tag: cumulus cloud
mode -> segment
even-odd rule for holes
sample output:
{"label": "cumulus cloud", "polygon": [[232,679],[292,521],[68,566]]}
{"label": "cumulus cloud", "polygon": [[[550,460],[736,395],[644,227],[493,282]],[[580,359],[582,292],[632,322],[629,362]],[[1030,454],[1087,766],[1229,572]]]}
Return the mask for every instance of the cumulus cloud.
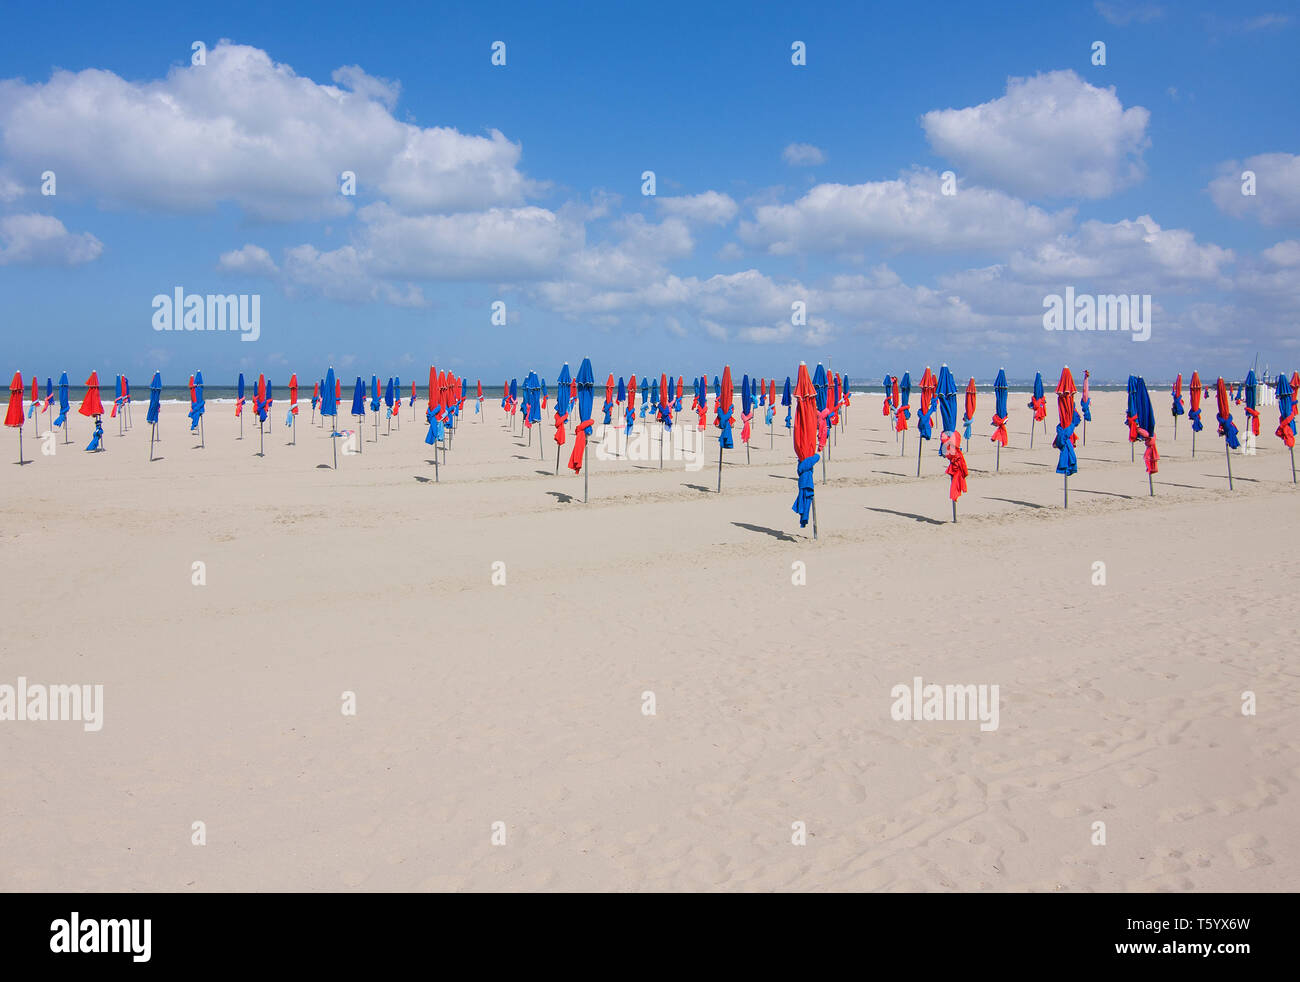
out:
{"label": "cumulus cloud", "polygon": [[708,224],[725,225],[734,218],[738,210],[738,205],[729,195],[711,190],[696,195],[675,197],[661,197],[656,199],[659,208],[667,214],[681,217],[688,220]]}
{"label": "cumulus cloud", "polygon": [[[1219,174],[1208,187],[1211,198],[1220,211],[1237,218],[1250,218],[1266,226],[1291,225],[1300,224],[1300,155],[1279,152],[1255,155],[1242,162],[1231,160],[1220,165]],[[1242,174],[1247,171],[1254,173],[1254,195],[1243,194],[1244,180]]]}
{"label": "cumulus cloud", "polygon": [[939,175],[919,171],[898,179],[854,185],[824,184],[816,186],[793,204],[757,205],[753,221],[742,221],[738,230],[741,242],[780,255],[802,252],[845,252],[870,243],[884,243],[895,249],[965,250],[970,249],[1003,249],[1053,237],[1071,224],[1072,212],[1049,213],[1000,192],[976,187],[961,187],[955,195],[942,195]]}
{"label": "cumulus cloud", "polygon": [[101,202],[175,212],[205,211],[231,201],[256,218],[290,220],[348,214],[351,199],[339,194],[340,173],[354,171],[361,193],[376,191],[407,211],[457,211],[518,204],[535,189],[519,170],[520,147],[493,130],[485,136],[466,135],[447,127],[422,128],[393,118],[397,84],[371,77],[355,65],[339,69],[334,78],[344,87],[317,83],[255,48],[222,41],[207,54],[207,65],[176,67],[160,80],[130,82],[107,70],[55,71],[47,82],[0,81],[0,185],[15,174],[55,170],[63,187],[85,188]]}
{"label": "cumulus cloud", "polygon": [[73,266],[90,262],[98,258],[103,250],[103,244],[91,233],[70,233],[59,219],[41,214],[17,214],[0,217],[0,266],[11,265]]}
{"label": "cumulus cloud", "polygon": [[1149,143],[1147,135],[1149,112],[1141,107],[1124,108],[1112,88],[1095,88],[1072,71],[1056,71],[1027,78],[1009,78],[1004,96],[974,107],[928,111],[921,120],[931,147],[976,181],[1029,197],[1068,197],[1103,198],[1142,179],[1146,170],[1141,156]]}
{"label": "cumulus cloud", "polygon": [[259,276],[273,276],[279,271],[267,250],[254,244],[246,244],[242,248],[224,253],[219,257],[218,268],[224,271]]}
{"label": "cumulus cloud", "polygon": [[823,164],[826,159],[824,151],[814,145],[802,143],[790,143],[783,150],[782,157],[785,162],[792,166],[815,166]]}

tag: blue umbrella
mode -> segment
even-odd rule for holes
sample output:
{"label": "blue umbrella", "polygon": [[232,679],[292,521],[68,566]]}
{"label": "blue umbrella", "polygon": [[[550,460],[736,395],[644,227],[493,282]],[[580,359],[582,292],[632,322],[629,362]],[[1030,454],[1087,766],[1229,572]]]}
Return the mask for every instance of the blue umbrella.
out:
{"label": "blue umbrella", "polygon": [[[531,446],[533,425],[539,422],[541,418],[540,401],[541,382],[535,371],[530,371],[527,375],[524,382],[524,422],[529,434],[529,445]],[[543,450],[539,439],[539,458]]]}
{"label": "blue umbrella", "polygon": [[1155,414],[1145,382],[1142,377],[1135,377],[1134,396],[1134,407],[1137,435],[1145,441],[1144,462],[1148,472],[1150,495],[1154,495],[1152,475],[1157,471],[1158,455],[1155,442],[1156,430]]}
{"label": "blue umbrella", "polygon": [[323,420],[326,416],[333,418],[330,435],[334,459],[334,466],[337,470],[337,448],[336,439],[341,435],[337,429],[337,407],[336,388],[337,384],[335,372],[331,365],[328,370],[322,385],[320,411]]}
{"label": "blue umbrella", "polygon": [[[817,434],[819,451],[825,449],[826,439],[826,424],[829,390],[828,375],[823,365],[819,362],[812,379],[818,416]],[[826,461],[829,454],[829,450],[820,454],[823,473],[823,481],[826,481]]]}
{"label": "blue umbrella", "polygon": [[59,385],[59,414],[53,423],[54,427],[64,427],[65,439],[65,444],[69,441],[66,427],[67,417],[70,411],[69,394],[69,380],[66,371],[61,374]]}
{"label": "blue umbrella", "polygon": [[560,462],[561,449],[567,438],[566,427],[570,410],[570,392],[572,377],[569,366],[566,361],[562,366],[556,382],[555,414],[554,418],[555,432],[554,437],[557,447],[556,472],[557,476]]}
{"label": "blue umbrella", "polygon": [[648,375],[643,375],[642,379],[641,396],[642,401],[639,412],[641,418],[644,419],[650,402],[650,388]]}
{"label": "blue umbrella", "polygon": [[201,371],[196,371],[194,376],[195,400],[189,415],[191,423],[191,432],[198,428],[201,438],[201,448],[205,446],[202,423],[202,418],[205,411],[204,384]]}
{"label": "blue umbrella", "polygon": [[617,397],[616,401],[620,404],[626,401],[627,390],[624,377],[620,376],[618,380]]}
{"label": "blue umbrella", "polygon": [[159,419],[161,391],[162,386],[160,372],[155,372],[150,383],[150,399],[146,417],[147,423],[151,425],[150,461],[153,461],[153,448],[155,440],[156,428]]}
{"label": "blue umbrella", "polygon": [[955,432],[957,414],[956,401],[957,391],[954,378],[950,370],[946,364],[942,364],[936,383],[936,397],[938,401],[941,420],[941,438],[939,452],[943,457],[942,437]]}
{"label": "blue umbrella", "polygon": [[742,399],[742,439],[747,449],[747,465],[750,461],[749,438],[754,398],[749,376],[745,372],[742,376],[742,385],[741,389]]}
{"label": "blue umbrella", "polygon": [[387,381],[384,392],[384,402],[387,412],[388,424],[390,430],[391,428],[391,419],[393,414],[394,402],[394,380],[391,376]]}
{"label": "blue umbrella", "polygon": [[585,465],[587,440],[592,435],[592,412],[594,381],[594,374],[589,358],[584,358],[577,373],[576,380],[578,408],[578,421],[573,452],[570,459],[569,466],[575,473],[582,472],[584,476],[584,504],[588,499],[588,469]]}
{"label": "blue umbrella", "polygon": [[1129,439],[1131,446],[1131,460],[1135,459],[1135,443],[1137,439],[1137,410],[1136,399],[1137,377],[1131,373],[1127,380],[1127,395],[1125,423],[1129,430]]}
{"label": "blue umbrella", "polygon": [[1068,477],[1078,472],[1077,455],[1074,444],[1075,431],[1081,420],[1080,414],[1074,409],[1074,398],[1077,393],[1073,377],[1068,366],[1064,366],[1057,388],[1058,406],[1058,423],[1052,446],[1059,451],[1056,473],[1063,475],[1063,484],[1064,506],[1068,508]]}
{"label": "blue umbrella", "polygon": [[359,418],[357,436],[357,453],[361,453],[363,449],[363,439],[361,435],[360,427],[364,421],[364,417],[366,413],[365,398],[365,384],[361,376],[357,376],[354,385],[354,390],[350,415]]}
{"label": "blue umbrella", "polygon": [[1041,409],[1044,415],[1042,417],[1045,427],[1045,400],[1043,383],[1041,372],[1036,372],[1033,387],[1033,392],[1031,400],[1026,406],[1032,410],[1030,434],[1030,446],[1032,450],[1035,424],[1039,418],[1039,410]]}
{"label": "blue umbrella", "polygon": [[370,385],[370,411],[377,413],[380,405],[380,397],[378,385],[377,376],[372,374],[372,379]]}
{"label": "blue umbrella", "polygon": [[1258,392],[1257,380],[1254,369],[1248,371],[1244,384],[1246,408],[1248,447],[1250,436],[1258,436],[1260,431],[1259,414],[1257,406]]}
{"label": "blue umbrella", "polygon": [[781,399],[781,405],[787,408],[787,413],[785,419],[785,425],[788,430],[791,429],[792,421],[791,378],[787,375],[785,382]]}
{"label": "blue umbrella", "polygon": [[1276,434],[1290,450],[1293,475],[1293,484],[1297,483],[1294,456],[1294,449],[1296,433],[1296,399],[1289,380],[1284,373],[1279,373],[1276,385],[1276,392],[1279,409],[1279,424]]}
{"label": "blue umbrella", "polygon": [[1008,387],[1005,370],[1000,368],[994,383],[995,401],[995,411],[992,425],[996,428],[992,439],[997,445],[997,457],[995,465],[995,471],[1000,470],[1000,449],[1007,444],[1006,425],[1008,421]]}
{"label": "blue umbrella", "polygon": [[240,420],[240,439],[243,439],[243,409],[245,402],[245,380],[244,375],[241,371],[238,376],[237,385],[237,394],[236,415]]}
{"label": "blue umbrella", "polygon": [[910,402],[910,392],[911,388],[910,373],[906,370],[899,384],[900,394],[900,401],[899,410],[901,414],[903,427],[901,431],[900,457],[905,453],[906,430],[907,422],[911,417]]}

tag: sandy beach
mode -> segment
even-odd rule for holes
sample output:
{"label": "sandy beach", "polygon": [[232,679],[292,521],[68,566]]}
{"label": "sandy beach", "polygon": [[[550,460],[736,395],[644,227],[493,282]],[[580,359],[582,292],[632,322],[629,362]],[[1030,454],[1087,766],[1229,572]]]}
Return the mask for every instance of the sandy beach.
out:
{"label": "sandy beach", "polygon": [[[945,463],[927,443],[918,480],[915,427],[902,453],[874,390],[858,395],[817,479],[818,541],[798,526],[789,431],[756,426],[751,448],[727,451],[718,495],[716,431],[710,425],[700,468],[693,458],[591,459],[589,504],[580,478],[556,464],[551,419],[532,440],[507,431],[498,402],[462,423],[435,484],[421,401],[389,435],[367,422],[362,453],[338,456],[304,402],[294,447],[277,402],[260,457],[255,424],[239,437],[232,406],[210,404],[200,451],[179,405],[165,406],[153,463],[143,400],[125,437],[106,419],[107,453],[87,454],[88,421],[73,415],[72,443],[44,456],[27,425],[21,468],[13,430],[4,431],[2,683],[103,684],[103,728],[89,733],[76,721],[1,721],[0,890],[493,890],[1278,891],[1296,888],[1300,850],[1293,830],[1300,751],[1294,596],[1300,569],[1300,500],[1270,406],[1254,456],[1233,455],[1231,493],[1210,407],[1194,460],[1186,418],[1174,440],[1164,393],[1158,399],[1160,468],[1150,497],[1140,451],[1130,462],[1122,393],[1098,393],[1066,511],[1050,435],[1029,439],[1024,397],[1012,396],[1009,446],[995,475],[989,397],[981,393],[958,524],[952,524]],[[892,719],[892,688],[923,682],[999,686],[999,723]]]}

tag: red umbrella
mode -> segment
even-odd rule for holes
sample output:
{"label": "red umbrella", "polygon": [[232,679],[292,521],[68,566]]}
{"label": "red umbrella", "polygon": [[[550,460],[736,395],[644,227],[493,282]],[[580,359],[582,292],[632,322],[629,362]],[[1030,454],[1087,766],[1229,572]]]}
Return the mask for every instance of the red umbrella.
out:
{"label": "red umbrella", "polygon": [[1058,431],[1053,443],[1060,453],[1056,472],[1063,474],[1064,507],[1068,508],[1068,477],[1077,471],[1077,456],[1074,449],[1077,445],[1077,436],[1075,428],[1080,420],[1075,410],[1076,385],[1068,366],[1064,366],[1056,390],[1058,401]]}
{"label": "red umbrella", "polygon": [[795,387],[792,393],[795,404],[795,411],[793,431],[793,444],[798,463],[797,470],[799,489],[793,509],[800,517],[800,526],[805,528],[810,515],[813,523],[813,537],[817,538],[817,528],[814,486],[815,465],[819,459],[817,451],[819,424],[819,413],[816,402],[816,392],[805,362],[801,362],[798,369]]}
{"label": "red umbrella", "polygon": [[24,387],[20,371],[16,372],[11,382],[11,392],[5,419],[5,426],[17,428],[19,440],[19,461],[20,467],[24,462],[22,447],[22,436]]}
{"label": "red umbrella", "polygon": [[720,385],[720,389],[715,400],[715,411],[714,426],[720,429],[719,442],[718,490],[720,494],[722,472],[723,450],[733,446],[732,425],[734,414],[733,402],[734,394],[730,366],[725,366]]}
{"label": "red umbrella", "polygon": [[104,411],[100,396],[97,372],[93,370],[86,382],[87,391],[78,410],[81,415],[89,417],[102,416]]}
{"label": "red umbrella", "polygon": [[336,377],[335,389],[336,389],[335,395],[336,401],[341,400],[341,377]]}
{"label": "red umbrella", "polygon": [[970,437],[970,426],[976,410],[977,394],[977,387],[974,378],[970,377],[965,391],[964,412],[965,435],[968,440]]}
{"label": "red umbrella", "polygon": [[1216,390],[1218,414],[1218,434],[1225,437],[1225,455],[1227,462],[1229,489],[1233,490],[1230,450],[1239,447],[1238,428],[1232,420],[1229,397],[1224,379],[1220,376],[1217,381]]}
{"label": "red umbrella", "polygon": [[1192,426],[1192,455],[1194,458],[1196,433],[1201,427],[1201,404],[1203,396],[1203,386],[1198,372],[1194,370],[1189,386],[1190,407],[1188,413],[1189,421]]}
{"label": "red umbrella", "polygon": [[[32,379],[32,383],[31,404],[33,408],[40,402],[40,397],[37,377],[34,372]],[[34,410],[32,413],[34,434],[39,434],[39,429]]]}

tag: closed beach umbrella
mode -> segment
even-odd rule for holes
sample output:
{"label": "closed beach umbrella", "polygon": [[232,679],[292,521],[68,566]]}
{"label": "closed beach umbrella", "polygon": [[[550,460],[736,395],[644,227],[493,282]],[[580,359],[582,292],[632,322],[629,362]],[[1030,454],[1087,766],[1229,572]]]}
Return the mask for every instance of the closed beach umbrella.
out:
{"label": "closed beach umbrella", "polygon": [[96,451],[104,449],[103,444],[104,437],[101,418],[104,412],[99,390],[99,383],[97,371],[92,371],[86,382],[87,390],[78,411],[81,415],[94,418],[95,426],[91,442],[86,446],[86,451]]}
{"label": "closed beach umbrella", "polygon": [[[555,430],[553,438],[557,446],[556,472],[557,476],[560,462],[561,450],[567,439],[567,425],[570,409],[569,389],[572,379],[570,369],[565,361],[557,378],[554,422]],[[629,434],[631,428],[630,409],[629,408],[628,430]]]}
{"label": "closed beach umbrella", "polygon": [[810,378],[806,363],[800,362],[793,394],[795,400],[794,411],[793,443],[797,462],[798,491],[792,510],[799,515],[801,528],[806,527],[810,517],[813,523],[813,537],[817,538],[817,527],[815,503],[814,470],[819,458],[818,443],[820,420],[820,411],[817,406],[817,393],[814,381]]}
{"label": "closed beach umbrella", "polygon": [[725,366],[721,380],[715,387],[715,413],[714,424],[719,430],[719,448],[718,493],[721,489],[723,450],[733,448],[734,394],[730,366]]}
{"label": "closed beach umbrella", "polygon": [[971,427],[976,409],[977,389],[975,379],[971,377],[965,390],[963,419],[964,439],[969,443],[971,436]]}
{"label": "closed beach umbrella", "polygon": [[571,397],[576,390],[578,419],[573,450],[570,457],[569,466],[575,473],[584,473],[584,504],[588,499],[588,485],[587,474],[588,470],[585,466],[587,442],[592,432],[592,408],[594,400],[594,374],[589,358],[584,358],[576,376],[570,386]]}
{"label": "closed beach umbrella", "polygon": [[890,374],[886,374],[883,379],[882,384],[883,393],[882,412],[882,416],[887,418],[891,417],[893,412],[892,399],[892,394],[894,386],[894,379]]}
{"label": "closed beach umbrella", "polygon": [[54,426],[64,428],[65,438],[65,445],[68,441],[68,434],[66,425],[68,415],[70,411],[69,390],[69,379],[66,371],[61,373],[59,384],[59,413],[54,422]]}
{"label": "closed beach umbrella", "polygon": [[1193,431],[1192,444],[1192,454],[1194,458],[1196,433],[1203,429],[1201,404],[1204,390],[1198,372],[1194,371],[1191,378],[1189,389],[1190,407],[1188,413],[1189,422]]}
{"label": "closed beach umbrella", "polygon": [[747,450],[747,463],[749,463],[749,441],[752,429],[753,409],[753,396],[749,378],[746,372],[742,377],[742,384],[741,391],[742,397],[741,414],[742,428],[741,439]]}
{"label": "closed beach umbrella", "polygon": [[204,381],[201,371],[196,371],[192,382],[193,402],[190,413],[191,433],[197,428],[200,434],[201,441],[200,448],[205,448],[205,443],[203,423],[203,416],[205,411]]}
{"label": "closed beach umbrella", "polygon": [[1245,382],[1245,411],[1247,418],[1247,446],[1248,452],[1254,453],[1254,438],[1260,434],[1260,418],[1257,404],[1258,396],[1258,387],[1255,373],[1252,368],[1247,374]]}
{"label": "closed beach umbrella", "polygon": [[792,413],[793,409],[792,396],[792,386],[790,377],[787,376],[784,385],[781,400],[781,405],[787,409],[785,420],[785,426],[789,431],[792,427]]}
{"label": "closed beach umbrella", "polygon": [[955,379],[947,365],[942,364],[936,382],[936,392],[939,404],[939,410],[941,422],[941,438],[956,431],[957,411],[957,391],[955,383]]}
{"label": "closed beach umbrella", "polygon": [[1296,421],[1297,415],[1296,394],[1285,374],[1279,374],[1276,384],[1276,392],[1279,410],[1279,424],[1275,433],[1283,442],[1290,452],[1293,476],[1293,484],[1296,483],[1296,472],[1294,458],[1294,449],[1296,438]]}
{"label": "closed beach umbrella", "polygon": [[901,434],[900,456],[905,455],[906,432],[908,428],[908,421],[911,417],[910,406],[910,395],[911,387],[910,372],[905,371],[901,380],[896,380],[898,385],[898,400],[896,400],[896,433]]}
{"label": "closed beach umbrella", "polygon": [[1063,370],[1056,390],[1058,401],[1058,424],[1053,445],[1059,452],[1056,472],[1062,475],[1064,480],[1064,506],[1068,509],[1068,477],[1077,472],[1076,435],[1076,428],[1082,419],[1075,410],[1076,385],[1067,365]]}
{"label": "closed beach umbrella", "polygon": [[160,402],[162,386],[160,372],[155,372],[150,383],[150,400],[146,417],[147,423],[151,426],[150,449],[150,462],[154,460],[153,450],[160,413]]}
{"label": "closed beach umbrella", "polygon": [[235,414],[240,420],[240,435],[239,439],[243,439],[243,410],[245,402],[245,380],[244,375],[241,371],[238,376],[237,385],[237,394]]}
{"label": "closed beach umbrella", "polygon": [[994,432],[990,441],[997,443],[997,457],[994,470],[1000,470],[1000,450],[1008,444],[1007,424],[1009,416],[1008,405],[1008,387],[1005,370],[1000,368],[994,383],[995,403],[995,410],[991,423],[994,427]]}
{"label": "closed beach umbrella", "polygon": [[357,454],[362,453],[364,441],[362,437],[360,428],[363,424],[366,412],[365,399],[365,384],[362,376],[357,376],[355,380],[350,415],[357,419]]}
{"label": "closed beach umbrella", "polygon": [[1178,418],[1185,414],[1182,391],[1183,385],[1182,374],[1179,372],[1171,390],[1172,403],[1171,406],[1171,413],[1174,419],[1174,436],[1176,440]]}
{"label": "closed beach umbrella", "polygon": [[11,380],[10,395],[5,420],[6,427],[17,428],[18,432],[19,461],[20,467],[24,462],[22,447],[22,429],[24,421],[23,410],[24,386],[21,373],[17,371]]}
{"label": "closed beach umbrella", "polygon": [[1238,429],[1232,418],[1230,407],[1230,402],[1226,383],[1220,375],[1216,384],[1218,434],[1225,438],[1225,452],[1230,490],[1233,490],[1230,450],[1239,448]]}
{"label": "closed beach umbrella", "polygon": [[615,382],[614,377],[611,372],[608,377],[605,388],[605,395],[602,409],[603,411],[603,425],[607,426],[611,423],[614,406]]}
{"label": "closed beach umbrella", "polygon": [[635,374],[630,374],[627,390],[627,404],[625,412],[625,442],[631,435],[634,427],[636,415],[637,387],[637,379]]}
{"label": "closed beach umbrella", "polygon": [[299,412],[298,401],[298,382],[296,372],[291,374],[289,383],[290,399],[290,408],[286,417],[286,425],[291,427],[292,432],[291,445],[296,445],[296,418]]}
{"label": "closed beach umbrella", "polygon": [[337,469],[337,438],[340,434],[337,429],[337,411],[338,407],[337,392],[338,381],[332,366],[328,370],[322,388],[320,412],[323,418],[328,416],[332,418],[331,431],[330,435],[334,461],[334,468]]}
{"label": "closed beach umbrella", "polygon": [[1031,400],[1026,406],[1032,410],[1030,449],[1033,445],[1034,423],[1041,420],[1045,421],[1046,411],[1044,388],[1041,372],[1036,371]]}
{"label": "closed beach umbrella", "polygon": [[1156,428],[1154,411],[1146,384],[1141,376],[1135,378],[1134,403],[1136,434],[1145,443],[1144,464],[1148,474],[1150,495],[1154,495],[1152,475],[1158,471],[1159,456],[1156,444]]}
{"label": "closed beach umbrella", "polygon": [[936,386],[935,377],[927,365],[920,380],[921,401],[917,417],[918,443],[918,455],[917,476],[920,477],[923,441],[931,439],[932,433],[931,413],[933,409],[932,402]]}
{"label": "closed beach umbrella", "polygon": [[[827,433],[827,418],[829,414],[829,402],[828,379],[826,371],[823,365],[819,363],[812,375],[812,382],[815,394],[818,413],[817,448],[820,452],[825,448]],[[825,464],[823,460],[823,477],[825,480]]]}

